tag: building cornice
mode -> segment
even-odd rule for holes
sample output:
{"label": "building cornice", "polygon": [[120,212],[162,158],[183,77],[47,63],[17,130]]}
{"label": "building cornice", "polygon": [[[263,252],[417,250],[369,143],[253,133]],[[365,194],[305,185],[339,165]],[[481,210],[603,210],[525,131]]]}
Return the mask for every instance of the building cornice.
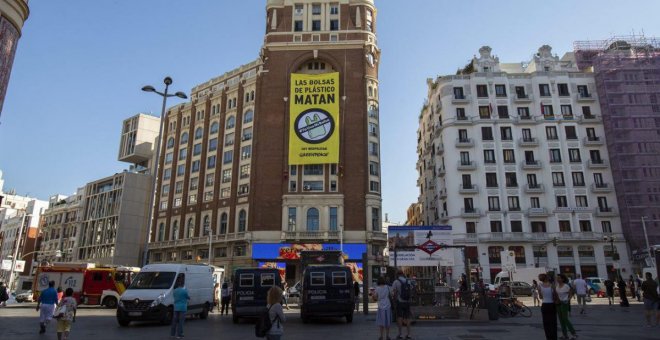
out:
{"label": "building cornice", "polygon": [[0,15],[4,18],[11,22],[20,33],[22,29],[24,23],[27,19],[29,15],[29,8],[26,0],[0,0]]}

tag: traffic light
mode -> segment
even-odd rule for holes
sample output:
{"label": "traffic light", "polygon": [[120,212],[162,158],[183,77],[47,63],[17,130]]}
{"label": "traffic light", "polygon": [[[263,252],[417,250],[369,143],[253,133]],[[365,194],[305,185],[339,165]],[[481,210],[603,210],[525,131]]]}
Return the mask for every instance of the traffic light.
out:
{"label": "traffic light", "polygon": [[557,239],[556,237],[552,239],[552,243],[554,247],[555,246],[556,248],[557,244]]}

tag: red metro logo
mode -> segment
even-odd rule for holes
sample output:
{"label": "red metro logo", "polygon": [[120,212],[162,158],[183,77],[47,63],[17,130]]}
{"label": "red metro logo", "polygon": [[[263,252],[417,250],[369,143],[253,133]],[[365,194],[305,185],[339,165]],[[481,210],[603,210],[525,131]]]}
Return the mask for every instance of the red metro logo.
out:
{"label": "red metro logo", "polygon": [[419,249],[425,252],[430,255],[441,249],[441,246],[435,242],[431,240],[428,240],[422,244],[417,247]]}

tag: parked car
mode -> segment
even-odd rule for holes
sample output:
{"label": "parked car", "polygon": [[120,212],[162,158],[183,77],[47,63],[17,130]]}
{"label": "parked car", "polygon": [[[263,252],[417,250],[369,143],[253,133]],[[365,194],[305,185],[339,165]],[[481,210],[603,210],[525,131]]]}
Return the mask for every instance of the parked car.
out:
{"label": "parked car", "polygon": [[510,283],[513,294],[519,296],[523,295],[526,296],[532,296],[532,289],[531,285],[525,282],[518,281],[514,281]]}
{"label": "parked car", "polygon": [[15,298],[16,302],[20,303],[25,302],[31,302],[33,298],[33,294],[31,290],[29,290],[29,291],[18,294],[17,294]]}
{"label": "parked car", "polygon": [[604,283],[607,279],[596,277],[586,277],[585,280],[589,288],[589,294],[591,295],[595,294],[600,295],[599,292],[605,292],[605,287]]}
{"label": "parked car", "polygon": [[300,297],[301,285],[301,281],[298,281],[294,286],[287,288],[287,292],[289,297]]}

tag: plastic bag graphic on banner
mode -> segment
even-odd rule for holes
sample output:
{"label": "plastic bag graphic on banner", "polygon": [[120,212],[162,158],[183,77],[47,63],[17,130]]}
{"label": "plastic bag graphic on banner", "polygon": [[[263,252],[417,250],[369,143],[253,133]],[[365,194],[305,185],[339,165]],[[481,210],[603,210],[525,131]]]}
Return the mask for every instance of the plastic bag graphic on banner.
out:
{"label": "plastic bag graphic on banner", "polygon": [[339,72],[320,74],[291,74],[290,124],[289,143],[289,164],[293,165],[316,164],[330,164],[339,162]]}

